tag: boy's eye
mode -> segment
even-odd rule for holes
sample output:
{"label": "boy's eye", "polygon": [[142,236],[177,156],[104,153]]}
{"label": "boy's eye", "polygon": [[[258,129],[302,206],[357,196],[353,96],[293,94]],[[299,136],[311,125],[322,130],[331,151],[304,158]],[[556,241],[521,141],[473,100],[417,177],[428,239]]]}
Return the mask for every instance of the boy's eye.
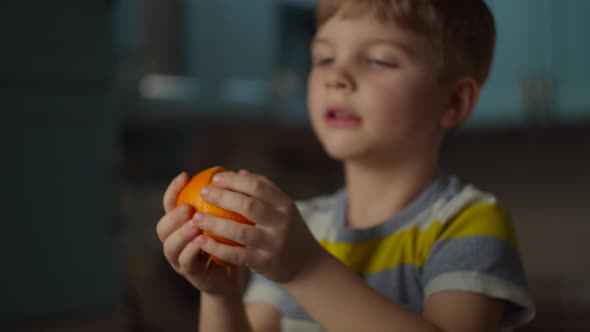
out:
{"label": "boy's eye", "polygon": [[325,58],[319,58],[313,63],[318,66],[323,66],[331,64],[333,62],[333,58],[329,58],[327,57]]}
{"label": "boy's eye", "polygon": [[393,68],[397,67],[397,64],[390,62],[377,59],[371,59],[372,58],[368,59],[368,61],[370,64],[378,67],[387,68]]}

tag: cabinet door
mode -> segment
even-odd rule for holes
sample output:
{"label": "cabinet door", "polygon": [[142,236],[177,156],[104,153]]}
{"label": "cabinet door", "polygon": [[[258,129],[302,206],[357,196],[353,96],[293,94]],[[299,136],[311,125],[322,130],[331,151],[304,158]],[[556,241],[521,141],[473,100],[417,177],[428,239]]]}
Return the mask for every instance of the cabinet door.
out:
{"label": "cabinet door", "polygon": [[496,20],[498,32],[496,53],[490,77],[482,92],[480,101],[468,125],[475,126],[504,126],[553,125],[557,123],[577,122],[590,119],[590,68],[588,61],[590,57],[590,45],[586,34],[590,29],[585,15],[590,12],[590,2],[583,0],[562,1],[544,0],[528,0],[512,1],[488,0]]}
{"label": "cabinet door", "polygon": [[553,73],[557,85],[558,95],[558,103],[560,120],[565,122],[590,121],[590,39],[588,35],[590,31],[590,22],[587,17],[590,12],[590,1],[584,0],[570,0],[566,1],[553,1],[553,10],[555,17],[555,39],[554,55],[555,59]]}
{"label": "cabinet door", "polygon": [[184,0],[183,5],[185,28],[185,63],[188,74],[199,79],[199,98],[201,102],[240,104],[262,104],[270,101],[272,73],[274,63],[275,41],[274,0],[253,0],[245,1],[223,0],[210,1]]}
{"label": "cabinet door", "polygon": [[33,6],[22,2],[5,2],[0,13],[0,20],[11,33],[0,53],[0,148],[2,159],[0,176],[2,185],[2,225],[0,291],[1,296],[0,321],[14,320],[92,310],[115,310],[122,302],[120,266],[121,251],[113,231],[115,192],[108,170],[113,167],[116,120],[109,97],[109,81],[113,79],[115,69],[113,40],[110,26],[112,9],[106,1],[71,1],[39,2]]}
{"label": "cabinet door", "polygon": [[[47,98],[37,95],[18,94],[29,99],[20,101],[1,94],[2,98],[1,107],[11,109],[1,113],[0,136],[2,155],[3,210],[2,223],[4,237],[1,244],[0,259],[3,265],[0,277],[0,292],[3,298],[0,320],[9,320],[87,310],[115,309],[121,302],[121,284],[119,267],[122,256],[113,228],[115,192],[107,171],[112,165],[114,125],[99,113],[108,111],[103,97],[81,100],[71,96],[54,96]],[[83,108],[87,114],[79,112]]]}
{"label": "cabinet door", "polygon": [[105,84],[111,78],[116,56],[112,29],[114,2],[101,0],[78,1],[74,0],[61,0],[56,2],[46,1],[37,2],[33,5],[22,2],[4,2],[0,11],[2,34],[2,46],[0,68],[0,76],[3,81],[11,80],[12,86],[25,80],[51,80],[58,77],[62,83],[52,88],[64,88],[65,82],[84,81],[92,85]]}
{"label": "cabinet door", "polygon": [[519,81],[536,65],[530,62],[535,52],[533,48],[545,45],[532,45],[531,36],[537,33],[535,16],[531,12],[532,2],[541,3],[545,0],[523,0],[515,1],[489,0],[488,2],[495,18],[497,30],[497,40],[495,53],[489,78],[483,88],[479,102],[467,126],[509,126],[522,125],[524,118],[521,109],[522,102]]}

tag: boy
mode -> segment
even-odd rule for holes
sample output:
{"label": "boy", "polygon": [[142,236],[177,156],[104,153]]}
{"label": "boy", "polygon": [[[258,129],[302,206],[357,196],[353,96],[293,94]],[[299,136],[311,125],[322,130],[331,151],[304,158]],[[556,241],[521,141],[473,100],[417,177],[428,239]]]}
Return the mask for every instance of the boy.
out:
{"label": "boy", "polygon": [[[519,257],[510,219],[496,203],[495,198],[438,171],[439,149],[446,134],[463,123],[472,111],[489,70],[495,39],[494,20],[483,0],[319,0],[318,13],[319,28],[312,44],[313,67],[309,78],[308,103],[314,131],[329,155],[344,162],[346,188],[332,195],[296,204],[267,178],[246,171],[221,173],[214,179],[216,187],[206,187],[202,194],[208,202],[238,213],[257,223],[253,227],[193,212],[186,206],[173,208],[179,191],[189,179],[184,172],[172,181],[164,196],[165,214],[156,226],[167,258],[172,267],[201,291],[200,328],[204,331],[462,331],[499,331],[531,320],[534,310]],[[203,251],[236,265],[229,276],[219,267],[204,272],[206,257],[198,254]],[[245,245],[231,248],[201,234],[205,230]],[[243,297],[242,273],[247,269],[254,273]]]}

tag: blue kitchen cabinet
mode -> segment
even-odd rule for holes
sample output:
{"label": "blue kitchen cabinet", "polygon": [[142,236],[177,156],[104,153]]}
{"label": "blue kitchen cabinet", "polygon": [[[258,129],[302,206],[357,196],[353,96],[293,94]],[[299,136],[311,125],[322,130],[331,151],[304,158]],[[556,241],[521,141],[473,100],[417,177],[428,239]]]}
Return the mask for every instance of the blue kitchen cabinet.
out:
{"label": "blue kitchen cabinet", "polygon": [[225,0],[210,1],[192,0],[182,0],[185,56],[184,61],[187,75],[198,80],[199,89],[197,99],[199,104],[231,104],[253,106],[263,106],[271,101],[272,93],[272,79],[274,63],[276,23],[274,13],[274,0],[253,0],[247,1]]}
{"label": "blue kitchen cabinet", "polygon": [[588,14],[590,14],[590,1],[584,0],[570,0],[566,1],[553,1],[553,9],[555,17],[554,43],[554,54],[555,60],[552,73],[556,84],[559,115],[559,120],[567,123],[590,122],[590,44],[588,36],[590,29],[590,24],[588,20]]}
{"label": "blue kitchen cabinet", "polygon": [[121,307],[123,300],[121,262],[123,257],[115,231],[115,190],[112,172],[116,154],[117,119],[110,95],[116,69],[116,49],[112,30],[114,2],[94,0],[90,1],[62,0],[55,2],[39,2],[33,6],[20,2],[6,2],[0,12],[0,21],[6,34],[0,56],[0,137],[3,222],[3,239],[1,243],[0,260],[3,265],[0,277],[0,322],[6,322],[58,315],[108,310],[114,312]]}
{"label": "blue kitchen cabinet", "polygon": [[490,0],[489,3],[495,16],[498,32],[496,53],[490,77],[482,92],[480,102],[466,127],[515,126],[548,126],[571,122],[588,121],[590,117],[590,68],[586,62],[590,57],[590,47],[585,36],[589,28],[584,15],[590,12],[590,2],[583,0],[564,1],[550,0],[530,0],[512,1]]}

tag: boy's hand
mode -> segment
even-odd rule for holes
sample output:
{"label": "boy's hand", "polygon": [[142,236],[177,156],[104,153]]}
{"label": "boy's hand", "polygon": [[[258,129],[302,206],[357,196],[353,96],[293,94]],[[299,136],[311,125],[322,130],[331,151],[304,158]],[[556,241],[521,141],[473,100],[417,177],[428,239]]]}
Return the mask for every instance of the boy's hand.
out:
{"label": "boy's hand", "polygon": [[173,269],[201,291],[213,295],[239,294],[242,286],[241,269],[235,268],[230,270],[229,274],[222,268],[209,268],[205,272],[208,256],[201,254],[201,246],[194,240],[203,231],[197,227],[192,219],[194,213],[192,208],[186,204],[176,207],[176,203],[179,193],[189,180],[188,175],[183,172],[172,181],[164,194],[163,203],[166,214],[159,221],[156,228],[158,236],[163,245],[164,255]]}
{"label": "boy's hand", "polygon": [[201,195],[206,201],[222,208],[235,212],[256,223],[254,226],[243,224],[201,213],[195,214],[194,220],[200,229],[245,245],[245,247],[229,246],[218,242],[204,235],[197,236],[197,241],[203,250],[227,262],[246,267],[276,282],[286,282],[291,280],[306,268],[313,264],[314,260],[325,252],[313,236],[305,224],[294,202],[267,178],[244,171],[238,173],[230,172],[218,173],[213,180],[216,186],[205,187]]}

